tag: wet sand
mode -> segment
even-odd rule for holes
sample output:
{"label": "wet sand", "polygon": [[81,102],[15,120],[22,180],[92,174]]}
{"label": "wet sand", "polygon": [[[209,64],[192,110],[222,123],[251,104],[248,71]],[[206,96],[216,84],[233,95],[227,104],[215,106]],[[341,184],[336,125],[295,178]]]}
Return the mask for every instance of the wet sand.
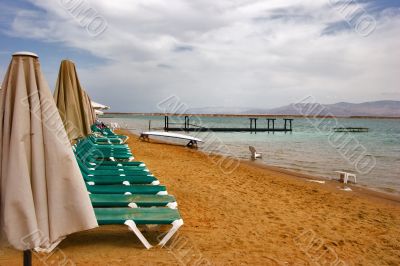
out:
{"label": "wet sand", "polygon": [[[163,248],[145,249],[133,233],[124,226],[103,226],[97,229],[72,235],[62,242],[54,254],[49,257],[41,256],[34,256],[34,265],[52,265],[61,262],[73,262],[78,265],[197,265],[302,265],[400,265],[400,204],[398,198],[350,185],[352,192],[340,191],[341,184],[332,180],[322,184],[307,181],[310,177],[276,168],[263,166],[248,162],[241,162],[230,174],[222,171],[220,162],[226,162],[223,157],[212,156],[181,146],[139,141],[136,136],[130,135],[129,144],[137,160],[144,161],[152,173],[168,188],[168,192],[177,198],[179,209],[185,223],[176,236]],[[21,265],[23,253],[3,248],[0,252],[0,265]],[[154,244],[164,228],[153,228],[144,235]]]}

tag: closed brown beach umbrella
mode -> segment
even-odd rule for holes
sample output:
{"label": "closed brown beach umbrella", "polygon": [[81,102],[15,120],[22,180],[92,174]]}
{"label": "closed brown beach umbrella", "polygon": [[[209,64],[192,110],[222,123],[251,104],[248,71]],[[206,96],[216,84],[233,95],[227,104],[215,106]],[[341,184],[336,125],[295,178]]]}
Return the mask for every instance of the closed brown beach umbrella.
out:
{"label": "closed brown beach umbrella", "polygon": [[50,249],[55,247],[63,238],[72,233],[97,227],[97,223],[85,185],[73,153],[60,116],[47,83],[42,75],[38,58],[35,54],[24,52],[14,54],[3,82],[0,94],[0,223],[1,242],[11,244],[15,249],[24,250],[36,248]]}
{"label": "closed brown beach umbrella", "polygon": [[92,118],[93,122],[92,124],[94,124],[96,122],[97,116],[95,112],[95,110],[92,105],[92,101],[90,97],[88,97],[89,99],[89,104],[90,114]]}
{"label": "closed brown beach umbrella", "polygon": [[56,87],[54,93],[54,99],[65,127],[68,137],[70,141],[89,135],[91,131],[90,127],[92,124],[87,113],[89,109],[86,97],[78,78],[75,65],[71,60],[62,60],[60,67]]}
{"label": "closed brown beach umbrella", "polygon": [[83,90],[85,97],[85,102],[86,100],[85,107],[87,108],[86,113],[87,117],[88,115],[88,120],[91,126],[92,125],[95,123],[96,119],[96,115],[95,111],[92,106],[92,102],[89,96],[85,90]]}

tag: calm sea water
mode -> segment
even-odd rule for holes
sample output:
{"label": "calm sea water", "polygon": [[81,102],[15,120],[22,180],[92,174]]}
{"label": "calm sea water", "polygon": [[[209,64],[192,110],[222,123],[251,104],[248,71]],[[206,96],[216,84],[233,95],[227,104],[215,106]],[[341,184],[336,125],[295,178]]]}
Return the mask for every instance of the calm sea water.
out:
{"label": "calm sea water", "polygon": [[[400,119],[355,119],[351,118],[329,119],[317,119],[295,118],[293,122],[293,133],[278,132],[274,133],[221,133],[197,132],[188,134],[205,139],[206,143],[202,146],[207,148],[207,150],[244,159],[250,158],[249,145],[256,147],[257,151],[263,153],[262,161],[267,164],[326,178],[336,178],[335,170],[347,170],[357,173],[357,180],[359,184],[392,193],[400,194]],[[137,133],[148,129],[150,120],[152,130],[162,129],[164,125],[164,116],[114,115],[101,118],[108,122],[117,122],[123,127],[128,128],[132,131]],[[191,119],[191,124],[200,125],[208,127],[249,127],[249,119],[242,117],[198,117]],[[369,133],[333,133],[333,127],[369,127]],[[258,118],[257,128],[266,127],[266,118]],[[183,125],[183,118],[171,117],[169,122]],[[274,127],[283,127],[283,119],[278,118]],[[174,141],[184,144],[185,142]]]}

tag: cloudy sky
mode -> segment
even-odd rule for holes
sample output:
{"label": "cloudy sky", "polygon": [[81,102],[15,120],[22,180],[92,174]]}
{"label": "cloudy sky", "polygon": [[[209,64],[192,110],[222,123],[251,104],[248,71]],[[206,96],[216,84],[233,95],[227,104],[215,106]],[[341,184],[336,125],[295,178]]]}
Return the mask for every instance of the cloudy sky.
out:
{"label": "cloudy sky", "polygon": [[94,100],[111,105],[113,111],[157,111],[157,103],[172,95],[180,98],[183,103],[191,107],[207,107],[212,106],[269,108],[284,105],[311,95],[324,104],[342,101],[357,102],[388,99],[400,101],[400,1],[396,0],[285,0],[135,0],[32,0],[28,1],[12,0],[1,0],[0,5],[0,77],[2,81],[13,52],[21,50],[33,51],[39,55],[42,68],[50,87],[54,88],[60,61],[67,57],[75,62],[81,82]]}

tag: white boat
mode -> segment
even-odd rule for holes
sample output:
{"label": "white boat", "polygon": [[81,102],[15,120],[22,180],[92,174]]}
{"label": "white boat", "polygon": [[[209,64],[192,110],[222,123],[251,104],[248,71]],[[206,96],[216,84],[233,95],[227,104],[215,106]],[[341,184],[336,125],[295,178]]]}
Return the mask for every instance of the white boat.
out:
{"label": "white boat", "polygon": [[167,132],[159,131],[145,131],[147,132],[143,132],[140,134],[140,138],[144,140],[149,140],[149,136],[165,137],[172,138],[187,140],[189,140],[189,143],[186,145],[190,147],[195,146],[197,146],[198,141],[199,142],[204,142],[201,139],[187,135],[176,133]]}

